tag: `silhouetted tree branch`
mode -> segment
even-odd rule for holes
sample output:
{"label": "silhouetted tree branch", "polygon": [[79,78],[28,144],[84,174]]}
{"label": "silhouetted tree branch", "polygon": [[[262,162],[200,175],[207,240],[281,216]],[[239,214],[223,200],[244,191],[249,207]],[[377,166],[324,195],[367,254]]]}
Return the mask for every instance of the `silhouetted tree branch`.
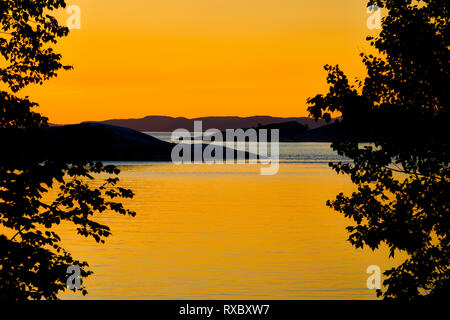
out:
{"label": "silhouetted tree branch", "polygon": [[[111,233],[109,227],[94,220],[94,214],[112,212],[133,216],[134,212],[125,208],[117,199],[133,198],[133,191],[118,186],[118,175],[120,171],[114,166],[88,161],[62,161],[35,155],[29,142],[35,131],[47,126],[47,119],[32,110],[38,105],[27,98],[19,98],[13,94],[30,84],[39,83],[56,76],[58,71],[72,68],[61,63],[61,54],[55,52],[52,47],[59,38],[68,35],[68,29],[62,25],[49,13],[65,6],[64,0],[12,0],[0,2],[0,29],[9,35],[6,39],[0,37],[0,53],[5,62],[0,69],[0,82],[6,85],[10,92],[0,90],[0,129],[2,133],[0,144],[0,234],[0,256],[0,300],[57,299],[58,293],[66,290],[67,266],[77,265],[82,269],[81,276],[85,277],[91,274],[87,262],[75,260],[60,244],[61,240],[53,228],[63,222],[70,223],[75,226],[78,234],[102,244]],[[57,198],[52,201],[46,196],[50,190],[57,190]],[[91,182],[95,179],[105,180],[99,185]],[[83,285],[80,290],[84,294],[88,293]]]}
{"label": "silhouetted tree branch", "polygon": [[[378,295],[388,298],[412,300],[422,298],[448,297],[450,293],[450,213],[449,120],[448,109],[449,59],[449,2],[445,0],[372,0],[367,5],[376,5],[386,10],[388,14],[382,21],[382,29],[378,37],[366,37],[371,45],[379,52],[379,56],[360,54],[367,69],[367,76],[359,86],[349,84],[347,78],[338,66],[326,66],[330,88],[329,93],[308,99],[309,111],[312,117],[329,119],[331,113],[340,113],[342,117],[341,127],[350,134],[351,138],[334,142],[331,147],[339,153],[352,159],[352,163],[330,163],[336,172],[348,175],[358,189],[350,195],[339,194],[334,201],[327,201],[328,206],[354,220],[355,224],[347,228],[350,242],[357,248],[368,247],[374,250],[386,243],[393,257],[397,251],[405,252],[408,258],[397,267],[386,271],[385,290],[379,290]],[[360,141],[371,142],[369,146],[360,145]]]}

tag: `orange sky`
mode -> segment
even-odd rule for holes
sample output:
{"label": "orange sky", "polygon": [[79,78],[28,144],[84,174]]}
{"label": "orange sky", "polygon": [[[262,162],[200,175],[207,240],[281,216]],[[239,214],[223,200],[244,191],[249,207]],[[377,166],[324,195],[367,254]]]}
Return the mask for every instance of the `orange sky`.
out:
{"label": "orange sky", "polygon": [[[42,86],[34,86],[20,92],[41,104],[40,111],[54,123],[74,123],[87,120],[140,117],[148,115],[162,115],[191,117],[219,115],[240,115],[306,116],[305,98],[326,90],[324,64],[340,64],[349,76],[363,76],[364,69],[358,55],[366,46],[365,36],[372,33],[366,26],[367,15],[364,0],[309,0],[130,0],[126,1],[108,0],[72,0],[67,2],[81,7],[82,21],[81,30],[72,30],[71,34],[57,45],[66,63],[74,66],[76,70],[60,73],[59,77],[47,82]],[[70,15],[63,13],[60,18],[65,21]]]}

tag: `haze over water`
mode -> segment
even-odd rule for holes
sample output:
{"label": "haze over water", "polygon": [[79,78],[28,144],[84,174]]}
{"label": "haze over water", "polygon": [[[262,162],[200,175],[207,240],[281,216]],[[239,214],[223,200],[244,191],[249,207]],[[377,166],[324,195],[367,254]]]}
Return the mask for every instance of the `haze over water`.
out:
{"label": "haze over water", "polygon": [[[366,268],[370,265],[379,265],[383,270],[395,263],[387,258],[387,251],[356,250],[348,243],[345,228],[351,222],[324,205],[327,199],[333,199],[339,192],[350,193],[353,187],[347,177],[339,176],[328,167],[328,161],[340,159],[330,148],[330,143],[282,143],[280,149],[281,161],[279,173],[273,176],[260,176],[261,165],[252,164],[232,165],[210,165],[206,164],[176,165],[169,163],[119,163],[122,186],[133,189],[137,196],[125,204],[137,213],[135,219],[114,214],[101,214],[99,220],[110,226],[113,234],[103,246],[80,237],[69,227],[63,230],[64,245],[77,258],[88,261],[94,273],[86,282],[90,299],[375,299],[375,292],[366,288]],[[76,298],[81,296],[68,293],[61,298]]]}

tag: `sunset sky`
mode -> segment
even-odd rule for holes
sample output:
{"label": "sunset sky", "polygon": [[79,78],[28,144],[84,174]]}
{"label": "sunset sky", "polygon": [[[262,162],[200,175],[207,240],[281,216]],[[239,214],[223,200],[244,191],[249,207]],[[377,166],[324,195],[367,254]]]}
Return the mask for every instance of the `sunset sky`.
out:
{"label": "sunset sky", "polygon": [[[367,47],[365,36],[374,32],[366,28],[366,21],[369,16],[365,8],[365,1],[357,0],[338,1],[334,0],[130,0],[74,0],[67,3],[81,7],[81,29],[72,31],[58,46],[65,63],[73,65],[76,70],[60,73],[59,77],[47,82],[42,86],[33,86],[21,92],[40,104],[40,112],[49,117],[51,122],[62,124],[91,120],[140,117],[152,115],[186,116],[184,117],[238,115],[307,116],[305,99],[326,90],[324,64],[340,64],[349,76],[364,76],[364,69],[358,54]],[[63,22],[70,16],[64,12],[59,16]]]}

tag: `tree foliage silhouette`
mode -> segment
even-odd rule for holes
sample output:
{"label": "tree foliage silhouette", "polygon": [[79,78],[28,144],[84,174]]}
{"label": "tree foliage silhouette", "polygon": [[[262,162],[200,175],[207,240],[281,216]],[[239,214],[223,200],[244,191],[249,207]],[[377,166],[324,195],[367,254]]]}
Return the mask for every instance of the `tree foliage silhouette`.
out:
{"label": "tree foliage silhouette", "polygon": [[[41,84],[46,80],[56,76],[58,71],[72,68],[61,63],[62,56],[53,49],[58,39],[68,34],[68,29],[58,23],[52,12],[66,6],[65,0],[9,0],[0,2],[0,55],[0,82],[4,87],[0,92],[0,129],[3,133],[0,148],[0,300],[57,299],[57,294],[66,290],[67,266],[78,265],[81,269],[82,278],[91,275],[87,262],[75,260],[61,245],[61,239],[54,230],[55,226],[61,223],[73,224],[79,235],[91,238],[102,244],[110,234],[110,228],[94,220],[94,214],[102,212],[116,212],[120,214],[134,216],[135,212],[125,209],[117,199],[134,197],[132,191],[118,186],[119,171],[116,167],[87,161],[64,161],[34,157],[29,146],[25,145],[10,149],[18,136],[29,137],[37,129],[47,127],[47,119],[32,109],[38,105],[28,99],[16,96],[17,92],[30,84]],[[49,190],[57,190],[57,195],[54,200],[48,200]],[[88,292],[83,284],[80,289],[84,295]]]}
{"label": "tree foliage silhouette", "polygon": [[[348,227],[349,241],[357,248],[367,246],[374,250],[384,243],[390,248],[390,257],[399,252],[405,252],[407,257],[400,265],[385,272],[384,289],[376,291],[379,297],[407,300],[450,296],[450,263],[449,164],[448,67],[449,59],[448,0],[372,0],[367,5],[376,5],[388,12],[382,21],[382,29],[378,36],[366,38],[378,52],[378,56],[361,54],[367,70],[366,78],[351,85],[339,66],[325,66],[328,73],[329,92],[325,95],[318,95],[308,100],[310,114],[316,118],[329,119],[334,112],[342,114],[341,129],[351,133],[351,138],[333,142],[332,146],[339,154],[347,156],[353,161],[349,163],[341,162],[329,165],[339,173],[349,175],[358,190],[349,195],[339,194],[335,200],[326,202],[329,206],[353,220],[354,224]],[[372,143],[361,145],[361,141]]]}

